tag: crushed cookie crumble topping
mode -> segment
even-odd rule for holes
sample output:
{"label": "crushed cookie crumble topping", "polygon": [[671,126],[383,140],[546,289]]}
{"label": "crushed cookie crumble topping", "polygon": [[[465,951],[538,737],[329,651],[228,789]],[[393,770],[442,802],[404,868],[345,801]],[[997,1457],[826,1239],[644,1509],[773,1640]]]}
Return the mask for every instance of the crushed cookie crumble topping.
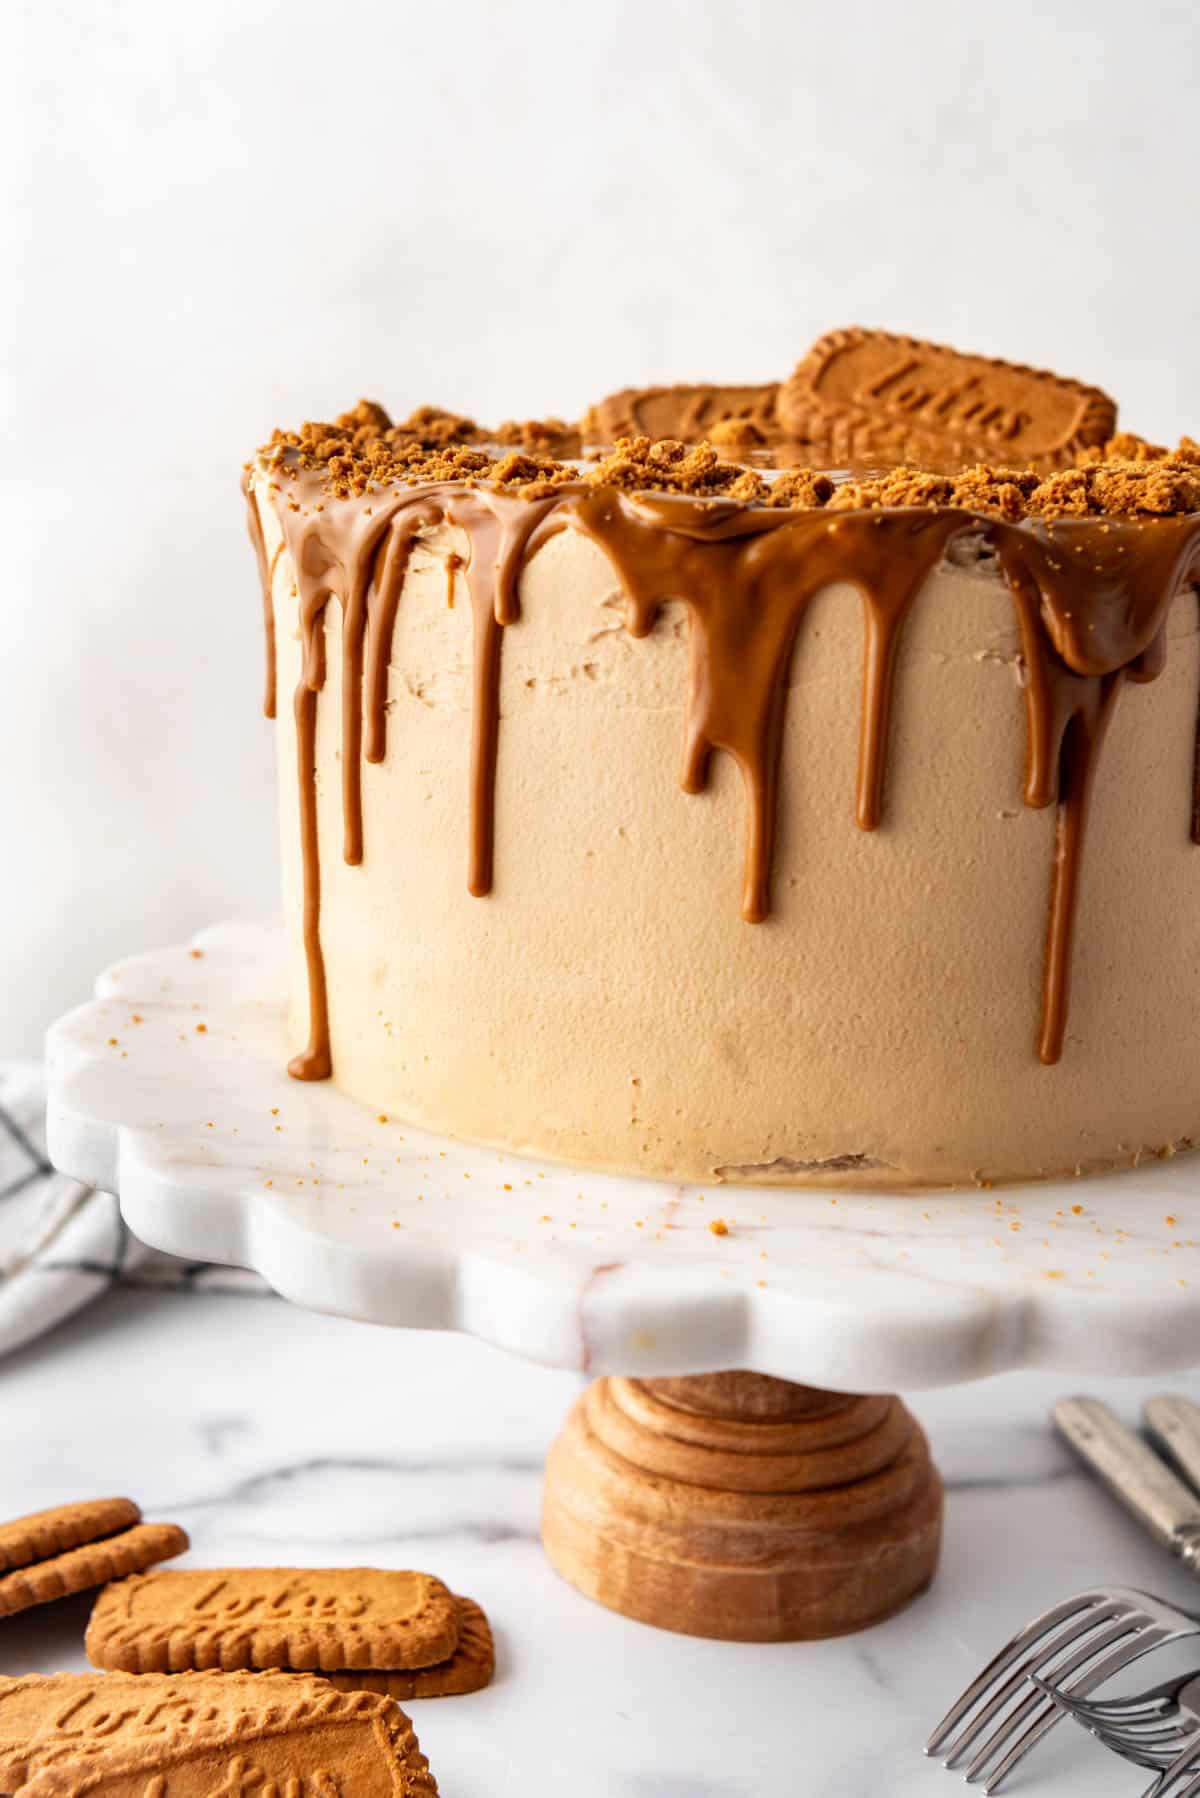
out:
{"label": "crushed cookie crumble topping", "polygon": [[307,422],[296,431],[277,430],[259,454],[266,466],[285,477],[300,469],[320,472],[326,492],[343,500],[391,487],[460,482],[516,492],[526,498],[544,498],[570,483],[611,486],[626,492],[669,492],[768,507],[842,511],[892,508],[963,509],[1011,521],[1106,516],[1163,517],[1200,511],[1200,444],[1185,436],[1173,451],[1126,432],[1080,453],[1076,466],[1049,474],[980,464],[949,475],[907,465],[836,483],[826,472],[800,466],[772,475],[722,456],[719,448],[753,450],[759,433],[751,420],[726,420],[712,428],[712,441],[689,444],[671,438],[623,437],[584,467],[563,457],[578,455],[579,433],[560,419],[510,421],[491,434],[466,417],[434,406],[421,406],[397,424],[377,402],[362,400],[329,423]]}

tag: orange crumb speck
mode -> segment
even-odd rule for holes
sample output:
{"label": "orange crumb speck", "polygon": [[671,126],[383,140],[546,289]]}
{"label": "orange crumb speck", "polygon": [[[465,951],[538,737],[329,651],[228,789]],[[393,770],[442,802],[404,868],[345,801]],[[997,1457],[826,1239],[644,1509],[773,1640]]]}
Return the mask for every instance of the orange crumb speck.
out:
{"label": "orange crumb speck", "polygon": [[1021,1230],[1022,1226],[1020,1222],[1014,1219],[1010,1221],[1009,1227],[1010,1231],[1017,1232]]}
{"label": "orange crumb speck", "polygon": [[395,1229],[399,1229],[401,1224],[396,1220],[392,1220],[391,1228]]}
{"label": "orange crumb speck", "polygon": [[376,1120],[381,1124],[385,1124],[389,1121],[387,1114],[379,1113]]}
{"label": "orange crumb speck", "polygon": [[208,1123],[210,1124],[205,1124],[204,1128],[207,1130],[212,1130],[216,1128],[215,1124]]}
{"label": "orange crumb speck", "polygon": [[264,1182],[267,1188],[273,1187],[274,1183],[273,1179],[269,1178]]}
{"label": "orange crumb speck", "polygon": [[197,1033],[202,1034],[207,1033],[207,1025],[202,1022],[196,1024],[195,1029]]}
{"label": "orange crumb speck", "polygon": [[1082,1215],[1084,1209],[1082,1205],[1076,1204],[1071,1207],[1072,1214],[1077,1216]]}
{"label": "orange crumb speck", "polygon": [[130,1023],[134,1025],[140,1025],[144,1020],[142,1014],[135,1013],[131,1015]]}
{"label": "orange crumb speck", "polygon": [[197,948],[193,948],[188,952],[191,959],[203,959],[204,952]]}
{"label": "orange crumb speck", "polygon": [[724,1237],[729,1235],[729,1230],[728,1225],[723,1218],[718,1217],[710,1221],[708,1228],[713,1235],[720,1237]]}
{"label": "orange crumb speck", "polygon": [[109,1046],[117,1046],[119,1039],[113,1035],[107,1041]]}
{"label": "orange crumb speck", "polygon": [[513,1190],[512,1183],[505,1182],[503,1185],[503,1190],[510,1192]]}
{"label": "orange crumb speck", "polygon": [[1177,1222],[1177,1217],[1172,1214],[1167,1214],[1164,1219],[1164,1221],[1168,1227],[1174,1227]]}
{"label": "orange crumb speck", "polygon": [[1046,1269],[1044,1277],[1050,1280],[1060,1280],[1065,1278],[1065,1270],[1059,1269]]}
{"label": "orange crumb speck", "polygon": [[539,1222],[546,1223],[552,1221],[552,1217],[548,1214],[544,1214],[539,1218]]}

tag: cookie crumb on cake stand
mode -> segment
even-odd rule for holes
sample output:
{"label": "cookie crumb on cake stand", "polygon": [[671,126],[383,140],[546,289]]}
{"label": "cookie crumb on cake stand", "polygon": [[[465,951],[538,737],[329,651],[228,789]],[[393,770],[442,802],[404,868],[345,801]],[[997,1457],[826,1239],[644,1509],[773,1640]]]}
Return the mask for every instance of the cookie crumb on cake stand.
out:
{"label": "cookie crumb on cake stand", "polygon": [[1159,1374],[1200,1362],[1200,1163],[1155,1158],[1128,1172],[1026,1187],[900,1194],[723,1186],[702,1190],[533,1162],[425,1133],[358,1105],[329,1084],[297,1084],[284,1073],[286,984],[281,931],[229,923],[176,948],[136,957],[101,975],[95,998],[50,1031],[49,1150],[62,1170],[119,1194],[125,1221],[142,1240],[182,1257],[251,1266],[295,1304],[385,1325],[463,1330],[528,1359],[598,1375],[582,1394],[549,1457],[543,1534],[553,1562],[576,1586],[611,1607],[662,1627],[728,1639],[794,1640],[854,1630],[899,1608],[927,1582],[936,1564],[942,1494],[921,1433],[897,1398],[849,1396],[948,1385],[1029,1364],[1072,1374]]}

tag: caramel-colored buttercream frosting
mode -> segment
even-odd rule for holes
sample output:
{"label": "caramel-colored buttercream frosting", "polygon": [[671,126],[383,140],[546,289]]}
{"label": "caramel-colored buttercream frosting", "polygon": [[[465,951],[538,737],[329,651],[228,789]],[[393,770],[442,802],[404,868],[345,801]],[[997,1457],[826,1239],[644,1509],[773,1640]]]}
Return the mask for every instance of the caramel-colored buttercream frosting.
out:
{"label": "caramel-colored buttercream frosting", "polygon": [[[553,419],[482,432],[472,421],[426,407],[397,426],[375,404],[274,437],[248,466],[245,484],[266,605],[269,714],[280,682],[281,806],[296,1078],[328,1078],[370,1105],[429,1128],[539,1156],[675,1179],[900,1184],[1024,1178],[1113,1166],[1189,1145],[1200,1129],[1192,1066],[1200,1019],[1200,830],[1194,798],[1200,653],[1200,448],[1187,439],[1174,451],[1121,435],[1093,390],[1012,369],[997,413],[970,357],[958,375],[943,351],[929,361],[957,419],[1072,448],[1074,461],[953,463],[952,454],[839,476],[813,466],[779,467],[778,389],[654,389],[702,410],[713,443],[630,435],[582,455],[573,428]],[[629,392],[592,410],[581,437],[594,438],[600,410],[635,426],[647,412]],[[1036,413],[1037,380],[1053,381],[1048,423]]]}

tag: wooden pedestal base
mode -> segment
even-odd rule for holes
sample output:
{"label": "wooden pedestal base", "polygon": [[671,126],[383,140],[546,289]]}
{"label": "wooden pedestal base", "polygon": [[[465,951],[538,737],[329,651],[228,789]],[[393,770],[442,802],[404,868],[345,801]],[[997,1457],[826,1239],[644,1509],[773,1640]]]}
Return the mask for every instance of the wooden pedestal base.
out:
{"label": "wooden pedestal base", "polygon": [[934,1572],[940,1545],[943,1491],[923,1434],[897,1397],[831,1394],[745,1371],[687,1378],[647,1380],[599,1378],[579,1398],[548,1458],[543,1519],[544,1546],[558,1571],[585,1594],[624,1614],[675,1632],[729,1640],[778,1641],[821,1638],[859,1629],[899,1609],[925,1586]]}

